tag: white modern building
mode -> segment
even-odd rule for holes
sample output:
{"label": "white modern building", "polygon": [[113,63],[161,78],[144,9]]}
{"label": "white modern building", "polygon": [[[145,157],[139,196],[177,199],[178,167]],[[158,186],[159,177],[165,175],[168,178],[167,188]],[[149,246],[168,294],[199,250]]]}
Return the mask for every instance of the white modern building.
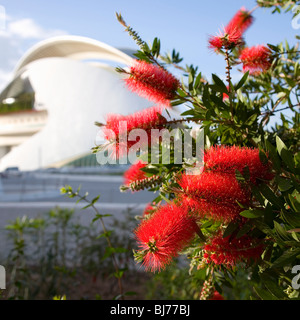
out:
{"label": "white modern building", "polygon": [[[5,112],[0,110],[0,171],[12,166],[16,166],[23,170],[32,170],[50,167],[60,167],[66,164],[91,154],[91,148],[95,146],[96,136],[99,128],[94,125],[95,121],[105,123],[105,114],[110,113],[128,114],[150,106],[150,103],[127,90],[119,74],[115,71],[115,67],[119,66],[123,67],[131,63],[132,57],[129,51],[117,49],[96,40],[75,36],[64,36],[52,38],[37,44],[22,57],[14,71],[14,76],[12,80],[0,95],[0,102],[5,108]],[[29,107],[10,110],[10,106],[16,106],[17,99],[24,94],[33,99]]]}

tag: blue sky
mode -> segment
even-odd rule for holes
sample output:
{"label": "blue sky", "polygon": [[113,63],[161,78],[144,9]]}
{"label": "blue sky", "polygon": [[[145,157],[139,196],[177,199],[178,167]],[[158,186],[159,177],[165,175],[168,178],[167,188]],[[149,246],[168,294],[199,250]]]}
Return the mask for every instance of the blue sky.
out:
{"label": "blue sky", "polygon": [[[211,73],[218,73],[221,77],[224,69],[224,62],[221,57],[210,51],[207,47],[207,39],[209,35],[215,33],[230,20],[237,10],[244,6],[248,9],[252,9],[256,5],[255,0],[240,1],[236,0],[216,0],[212,1],[194,0],[153,0],[149,1],[139,0],[85,0],[54,0],[50,1],[34,0],[0,0],[0,4],[5,8],[7,18],[6,29],[0,32],[0,43],[1,47],[0,60],[0,88],[8,79],[15,64],[25,51],[37,42],[56,35],[66,34],[90,37],[116,47],[137,48],[133,40],[125,33],[123,27],[116,21],[115,12],[121,12],[126,22],[139,32],[140,36],[146,41],[152,41],[155,36],[161,39],[163,53],[170,51],[174,48],[181,53],[185,63],[195,65],[209,78]],[[271,14],[271,10],[259,9],[254,12],[255,21],[252,27],[245,34],[246,41],[249,46],[257,44],[271,43],[276,44],[286,39],[291,43],[295,43],[295,35],[299,34],[300,30],[293,29],[291,23],[292,13],[282,14]]]}

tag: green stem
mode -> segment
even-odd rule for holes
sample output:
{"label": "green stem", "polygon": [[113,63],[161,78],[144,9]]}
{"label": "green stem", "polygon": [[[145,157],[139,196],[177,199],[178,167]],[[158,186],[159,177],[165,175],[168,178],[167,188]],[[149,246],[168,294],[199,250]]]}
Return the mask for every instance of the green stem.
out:
{"label": "green stem", "polygon": [[[109,247],[112,248],[113,248],[113,246],[108,235],[107,230],[106,228],[103,220],[101,216],[99,219]],[[91,202],[87,200],[85,196],[80,196],[80,195],[76,193],[72,193],[76,196],[88,203],[91,204],[91,206],[98,216],[100,216],[100,213],[93,203],[92,205],[91,203]],[[118,281],[118,284],[120,292],[121,300],[124,300],[123,289],[122,280],[120,276],[117,277]],[[111,254],[111,255],[116,273],[117,274],[119,275],[119,268],[114,253]]]}

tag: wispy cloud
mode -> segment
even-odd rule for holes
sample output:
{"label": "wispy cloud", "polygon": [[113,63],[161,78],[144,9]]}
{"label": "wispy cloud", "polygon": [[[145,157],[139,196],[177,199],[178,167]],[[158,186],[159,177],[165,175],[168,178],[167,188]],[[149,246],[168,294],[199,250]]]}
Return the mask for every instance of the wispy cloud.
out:
{"label": "wispy cloud", "polygon": [[1,49],[0,54],[0,92],[5,87],[12,76],[12,72],[18,61],[24,53],[31,46],[33,41],[37,42],[52,37],[67,34],[67,32],[63,30],[45,28],[32,19],[28,18],[16,19],[10,16],[5,16],[5,28],[0,30],[0,45]]}
{"label": "wispy cloud", "polygon": [[66,34],[66,32],[61,30],[51,29],[45,29],[39,25],[32,19],[28,18],[18,20],[9,22],[7,25],[7,30],[5,31],[9,36],[24,39],[44,39],[50,37],[59,35]]}

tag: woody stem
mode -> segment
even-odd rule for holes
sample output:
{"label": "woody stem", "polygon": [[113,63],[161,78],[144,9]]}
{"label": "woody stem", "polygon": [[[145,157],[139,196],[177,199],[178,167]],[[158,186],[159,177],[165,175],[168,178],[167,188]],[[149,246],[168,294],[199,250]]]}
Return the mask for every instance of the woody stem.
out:
{"label": "woody stem", "polygon": [[229,52],[227,47],[225,50],[226,72],[226,79],[228,83],[228,89],[230,105],[231,119],[232,122],[233,120],[233,106],[231,92],[231,77],[230,70],[233,68],[230,65]]}

